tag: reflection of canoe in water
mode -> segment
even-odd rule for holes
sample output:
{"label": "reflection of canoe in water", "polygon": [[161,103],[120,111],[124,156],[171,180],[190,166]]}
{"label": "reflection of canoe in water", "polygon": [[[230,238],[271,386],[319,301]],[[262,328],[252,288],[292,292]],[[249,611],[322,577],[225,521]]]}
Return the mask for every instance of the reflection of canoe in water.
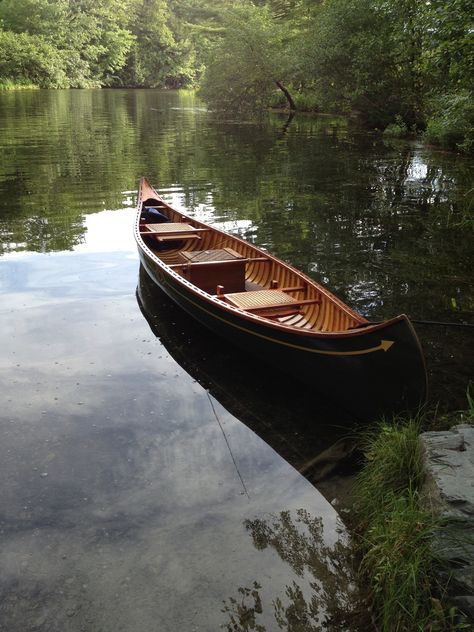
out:
{"label": "reflection of canoe in water", "polygon": [[352,310],[322,286],[302,273],[251,244],[180,213],[164,202],[143,177],[139,193],[135,235],[142,264],[151,278],[170,298],[209,328],[257,356],[262,361],[261,370],[269,363],[278,366],[322,393],[334,398],[363,418],[415,409],[424,401],[426,394],[426,373],[420,345],[409,320],[403,315],[381,323],[373,324]]}
{"label": "reflection of canoe in water", "polygon": [[[137,303],[151,330],[173,359],[185,370],[192,380],[198,383],[229,413],[243,423],[259,436],[287,461],[300,471],[313,461],[317,455],[339,440],[342,434],[347,434],[347,428],[353,428],[354,421],[352,417],[321,396],[315,403],[314,396],[301,387],[297,380],[271,367],[262,373],[259,363],[250,363],[248,353],[235,353],[234,347],[221,344],[221,339],[205,328],[177,305],[152,281],[144,269],[140,267],[139,282],[137,288]],[[288,399],[287,392],[299,392],[298,398]],[[325,430],[315,434],[315,425]]]}
{"label": "reflection of canoe in water", "polygon": [[[234,349],[221,344],[220,338],[214,335],[172,301],[155,285],[141,265],[137,290],[137,303],[151,330],[170,355],[187,373],[195,382],[199,383],[220,406],[259,436],[298,471],[313,483],[317,483],[318,488],[325,496],[327,491],[331,501],[334,497],[333,481],[329,480],[329,489],[321,481],[326,480],[336,471],[353,472],[352,460],[356,447],[353,434],[347,438],[348,428],[353,429],[354,421],[350,415],[322,397],[316,403],[312,394],[301,388],[300,384],[289,376],[270,367],[263,374],[257,363],[250,364],[246,353],[236,354]],[[300,390],[298,398],[288,399],[287,393]],[[340,479],[335,480],[340,490]],[[269,399],[268,392],[273,393]]]}

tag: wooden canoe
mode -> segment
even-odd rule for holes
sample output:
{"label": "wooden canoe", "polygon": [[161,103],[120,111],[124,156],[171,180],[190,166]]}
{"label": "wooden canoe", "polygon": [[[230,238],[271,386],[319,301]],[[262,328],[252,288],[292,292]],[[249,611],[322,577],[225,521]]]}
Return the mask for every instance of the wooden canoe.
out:
{"label": "wooden canoe", "polygon": [[427,387],[426,369],[420,343],[408,318],[403,314],[381,323],[372,323],[355,312],[325,288],[298,270],[255,246],[175,210],[162,199],[143,177],[140,183],[134,232],[142,265],[151,278],[172,300],[213,331],[257,357],[263,367],[271,365],[291,374],[324,396],[335,399],[360,419],[370,419],[380,416],[414,411],[425,402]]}

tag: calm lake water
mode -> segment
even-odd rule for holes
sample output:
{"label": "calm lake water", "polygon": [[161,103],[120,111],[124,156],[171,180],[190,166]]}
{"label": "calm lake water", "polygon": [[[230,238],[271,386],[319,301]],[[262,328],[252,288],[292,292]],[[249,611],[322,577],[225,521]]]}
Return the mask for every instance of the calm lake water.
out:
{"label": "calm lake water", "polygon": [[[350,630],[344,618],[354,593],[347,564],[340,564],[345,536],[334,510],[320,492],[296,471],[352,428],[346,414],[269,368],[263,374],[246,357],[221,343],[173,306],[140,272],[132,230],[138,178],[144,174],[175,206],[267,248],[323,283],[368,318],[381,319],[403,311],[416,319],[471,324],[474,303],[472,230],[467,223],[473,208],[473,161],[411,142],[385,140],[342,119],[327,117],[269,115],[263,122],[216,120],[192,94],[139,90],[0,93],[0,385],[2,397],[0,416],[0,631],[25,632],[246,630],[259,623],[263,630],[293,629],[298,616],[308,630]],[[465,391],[473,373],[472,328],[418,325],[430,372],[431,403],[450,410],[466,406]]]}

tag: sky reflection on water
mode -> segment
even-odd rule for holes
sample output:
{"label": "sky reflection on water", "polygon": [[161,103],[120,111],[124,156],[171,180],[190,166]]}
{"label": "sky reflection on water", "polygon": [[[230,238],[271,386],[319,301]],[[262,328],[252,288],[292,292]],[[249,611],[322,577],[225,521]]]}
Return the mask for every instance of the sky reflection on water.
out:
{"label": "sky reflection on water", "polygon": [[[316,598],[318,615],[307,613],[309,630],[328,629],[319,622],[332,615],[327,606],[324,585],[330,575],[330,559],[300,575],[271,546],[257,551],[247,530],[247,522],[303,509],[320,522],[326,554],[345,535],[330,504],[261,438],[232,415],[176,362],[150,330],[134,299],[139,269],[126,209],[114,230],[119,251],[101,250],[97,232],[111,219],[107,210],[89,224],[88,241],[73,252],[50,255],[7,254],[1,261],[2,283],[0,384],[6,396],[0,418],[0,508],[0,567],[0,622],[11,632],[30,630],[74,632],[86,629],[135,631],[162,630],[216,630],[230,621],[226,606],[242,586],[258,584],[261,606],[256,620],[267,630],[275,629],[274,599],[289,605],[287,589],[296,585],[308,604]],[[346,574],[346,599],[351,600],[350,575]]]}

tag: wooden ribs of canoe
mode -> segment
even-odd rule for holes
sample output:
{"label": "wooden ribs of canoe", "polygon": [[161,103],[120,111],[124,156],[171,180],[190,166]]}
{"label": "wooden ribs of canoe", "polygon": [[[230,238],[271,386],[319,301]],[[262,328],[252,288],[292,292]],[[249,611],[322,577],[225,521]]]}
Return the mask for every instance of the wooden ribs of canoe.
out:
{"label": "wooden ribs of canoe", "polygon": [[[135,235],[142,264],[149,275],[173,300],[212,330],[257,355],[261,360],[278,366],[325,393],[343,400],[358,416],[363,418],[412,410],[422,404],[426,396],[426,371],[420,345],[407,316],[401,315],[381,323],[371,323],[346,305],[324,287],[290,265],[241,239],[209,226],[174,209],[142,178],[140,184],[135,230]],[[164,219],[158,223],[148,220],[149,209],[156,209]]]}

